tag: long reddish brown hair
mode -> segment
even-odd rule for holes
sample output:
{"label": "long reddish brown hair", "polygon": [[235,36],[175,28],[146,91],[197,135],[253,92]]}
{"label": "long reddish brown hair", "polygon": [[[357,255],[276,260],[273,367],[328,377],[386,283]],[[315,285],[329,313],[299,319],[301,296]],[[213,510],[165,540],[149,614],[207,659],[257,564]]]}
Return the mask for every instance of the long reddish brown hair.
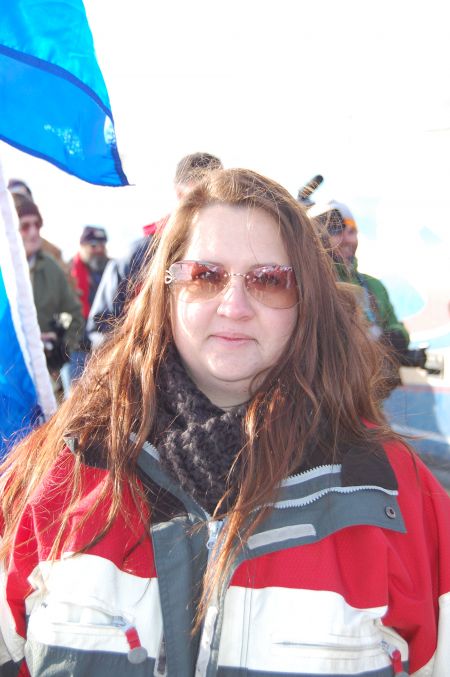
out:
{"label": "long reddish brown hair", "polygon": [[[205,592],[199,618],[213,584],[222,578],[232,558],[235,540],[245,540],[269,508],[259,511],[249,527],[247,517],[256,507],[270,505],[279,483],[299,466],[306,448],[320,446],[325,463],[334,461],[339,441],[358,442],[384,438],[390,433],[379,408],[380,355],[374,343],[369,339],[350,290],[336,283],[329,258],[303,209],[286,190],[274,182],[248,170],[216,170],[183,199],[172,216],[137,284],[139,289],[123,320],[93,357],[74,391],[52,419],[21,442],[1,466],[4,527],[3,556],[9,552],[16,528],[27,503],[65,446],[64,437],[77,437],[79,450],[74,469],[61,489],[69,492],[70,505],[63,515],[53,551],[64,545],[70,513],[78,501],[83,451],[88,446],[98,448],[109,472],[100,501],[109,494],[111,501],[107,522],[99,527],[96,541],[109,529],[120,510],[123,484],[128,482],[137,503],[144,497],[136,473],[136,459],[145,440],[151,437],[157,409],[157,381],[158,369],[171,338],[169,291],[164,282],[165,271],[173,262],[182,258],[187,246],[194,217],[203,206],[216,203],[263,209],[275,220],[294,269],[299,289],[298,318],[292,337],[279,360],[258,384],[249,402],[245,422],[245,442],[240,454],[240,473],[237,498],[221,537],[221,552],[206,577]],[[369,430],[363,420],[376,424]],[[216,513],[224,512],[220,504]]]}

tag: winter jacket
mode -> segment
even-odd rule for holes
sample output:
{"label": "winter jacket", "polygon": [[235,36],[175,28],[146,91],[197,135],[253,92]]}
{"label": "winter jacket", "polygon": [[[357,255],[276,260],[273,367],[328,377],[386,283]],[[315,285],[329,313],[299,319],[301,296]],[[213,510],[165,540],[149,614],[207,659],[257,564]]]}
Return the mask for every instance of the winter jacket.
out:
{"label": "winter jacket", "polygon": [[110,261],[106,267],[92,304],[87,321],[87,335],[95,346],[102,340],[100,335],[109,331],[111,327],[111,322],[122,316],[127,302],[132,298],[133,285],[138,277],[143,266],[148,260],[148,253],[154,237],[163,230],[169,220],[169,214],[159,220],[143,227],[144,237],[133,243],[125,256],[116,260]]}
{"label": "winter jacket", "polygon": [[53,331],[52,322],[54,316],[65,312],[72,316],[72,321],[65,335],[65,341],[70,351],[77,350],[83,333],[84,325],[80,304],[76,297],[75,291],[71,288],[63,271],[54,259],[49,255],[41,251],[37,253],[35,263],[31,274],[34,302],[36,307],[38,323],[42,333]]}
{"label": "winter jacket", "polygon": [[102,277],[104,270],[92,270],[83,260],[78,252],[70,263],[70,273],[81,303],[83,316],[86,321],[94,298]]}
{"label": "winter jacket", "polygon": [[94,344],[98,342],[94,334],[103,334],[111,329],[111,321],[118,318],[123,314],[124,306],[130,298],[130,290],[143,265],[153,237],[146,236],[133,244],[128,254],[122,258],[109,261],[105,269],[92,304],[87,321],[87,334]]}
{"label": "winter jacket", "polygon": [[[430,472],[398,441],[370,453],[362,449],[349,449],[340,464],[320,466],[284,480],[269,516],[260,524],[239,553],[223,586],[214,593],[207,610],[200,637],[191,634],[201,580],[208,557],[215,557],[214,544],[222,525],[210,518],[161,468],[156,449],[147,444],[138,458],[142,483],[149,501],[138,509],[145,516],[151,514],[151,534],[137,527],[136,510],[127,487],[122,491],[126,508],[107,534],[79,556],[69,554],[87,544],[108,511],[107,500],[74,535],[53,563],[48,560],[56,529],[48,526],[61,513],[66,497],[55,489],[74,465],[74,455],[66,449],[24,513],[1,590],[0,675],[5,676],[146,677],[167,675],[171,677],[219,677],[337,676],[392,677],[408,670],[417,677],[448,677],[450,670],[450,500]],[[82,500],[72,517],[72,526],[80,522],[104,487],[105,469],[83,465]]]}
{"label": "winter jacket", "polygon": [[360,273],[357,268],[357,262],[355,258],[354,266],[350,268],[341,263],[334,264],[339,280],[357,285],[362,288],[362,293],[368,292],[369,296],[369,302],[373,316],[368,318],[379,326],[382,331],[387,334],[398,333],[403,337],[406,347],[409,343],[410,338],[407,330],[403,323],[397,318],[387,290],[380,280],[369,275]]}

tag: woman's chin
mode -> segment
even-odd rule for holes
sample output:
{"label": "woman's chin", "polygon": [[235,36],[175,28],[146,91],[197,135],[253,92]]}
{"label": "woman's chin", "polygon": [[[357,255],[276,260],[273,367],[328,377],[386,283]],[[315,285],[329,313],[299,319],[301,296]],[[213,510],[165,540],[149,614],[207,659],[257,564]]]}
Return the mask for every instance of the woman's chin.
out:
{"label": "woman's chin", "polygon": [[236,406],[246,402],[250,397],[250,386],[252,378],[247,371],[237,370],[226,370],[217,368],[209,370],[206,379],[204,373],[202,379],[196,384],[211,401],[219,407],[224,408]]}

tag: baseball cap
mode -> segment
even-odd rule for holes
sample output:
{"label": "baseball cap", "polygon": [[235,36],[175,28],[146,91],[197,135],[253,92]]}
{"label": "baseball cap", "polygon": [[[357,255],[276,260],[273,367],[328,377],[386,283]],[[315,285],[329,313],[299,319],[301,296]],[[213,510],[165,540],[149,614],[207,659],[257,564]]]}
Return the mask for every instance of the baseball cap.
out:
{"label": "baseball cap", "polygon": [[80,239],[80,244],[95,243],[106,243],[108,238],[105,229],[101,227],[95,226],[85,226],[82,232]]}
{"label": "baseball cap", "polygon": [[339,232],[346,228],[353,229],[357,228],[355,220],[348,206],[335,200],[332,200],[324,204],[314,204],[307,210],[310,217],[314,219],[320,224],[326,228],[331,235]]}

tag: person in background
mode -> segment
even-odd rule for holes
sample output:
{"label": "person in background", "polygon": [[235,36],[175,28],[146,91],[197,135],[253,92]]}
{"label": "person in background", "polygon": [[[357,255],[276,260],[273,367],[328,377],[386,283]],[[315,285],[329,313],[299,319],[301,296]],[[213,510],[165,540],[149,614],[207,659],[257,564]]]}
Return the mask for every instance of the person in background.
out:
{"label": "person in background", "polygon": [[[103,227],[89,225],[84,227],[80,239],[79,250],[70,263],[70,272],[81,303],[83,316],[86,321],[97,290],[106,266],[109,260],[106,249],[107,241],[107,233]],[[85,332],[79,351],[74,351],[71,356],[68,379],[65,390],[69,387],[72,382],[81,375],[86,359],[91,347],[89,339]]]}
{"label": "person in background", "polygon": [[30,200],[34,202],[34,200],[31,189],[26,182],[21,179],[11,178],[8,182],[7,187],[9,191],[13,194],[20,194],[26,197]]}
{"label": "person in background", "polygon": [[107,235],[105,229],[97,226],[85,226],[81,234],[79,250],[71,262],[71,274],[75,282],[75,285],[78,292],[84,317],[86,320],[106,266],[109,260],[106,249],[107,239]]}
{"label": "person in background", "polygon": [[[43,252],[51,255],[62,269],[71,282],[69,266],[63,258],[61,249],[51,242],[41,236],[41,248]],[[8,182],[8,188],[12,195],[21,195],[34,202],[34,199],[31,190],[26,182],[20,179],[10,179]]]}
{"label": "person in background", "polygon": [[[104,334],[111,329],[111,325],[114,320],[122,316],[126,302],[134,295],[133,286],[145,261],[148,257],[153,237],[161,232],[170,217],[166,216],[157,222],[144,226],[144,237],[132,245],[130,251],[125,257],[110,262],[106,269],[91,308],[87,323],[87,333],[94,346],[101,342]],[[222,168],[222,163],[217,157],[209,153],[197,152],[182,158],[177,164],[174,181],[174,189],[178,201],[190,190],[210,171]]]}
{"label": "person in background", "polygon": [[316,204],[308,209],[308,214],[317,224],[328,245],[328,249],[335,264],[335,269],[340,281],[356,285],[360,290],[358,297],[359,303],[368,323],[370,335],[386,346],[394,361],[389,369],[390,373],[387,380],[389,390],[400,383],[398,366],[406,360],[410,338],[406,327],[397,317],[386,288],[380,280],[359,271],[356,255],[358,244],[358,230],[354,218],[347,205],[333,200],[324,205]]}
{"label": "person in background", "polygon": [[12,194],[19,220],[19,228],[30,270],[34,301],[37,313],[37,318],[46,354],[49,371],[58,384],[59,371],[65,362],[69,361],[71,352],[78,350],[83,333],[85,324],[82,315],[81,306],[62,269],[51,255],[43,251],[42,246],[41,230],[43,223],[42,217],[36,204],[23,195]]}
{"label": "person in background", "polygon": [[0,468],[0,492],[2,521],[0,609],[0,672],[38,677],[60,674],[82,677],[255,675],[394,677],[407,674],[447,677],[450,658],[450,500],[441,485],[385,421],[376,392],[382,351],[366,332],[350,285],[336,285],[332,264],[302,207],[278,184],[249,170],[214,171],[181,199],[162,235],[137,296],[131,301],[126,315],[99,349],[58,414],[18,445]]}

